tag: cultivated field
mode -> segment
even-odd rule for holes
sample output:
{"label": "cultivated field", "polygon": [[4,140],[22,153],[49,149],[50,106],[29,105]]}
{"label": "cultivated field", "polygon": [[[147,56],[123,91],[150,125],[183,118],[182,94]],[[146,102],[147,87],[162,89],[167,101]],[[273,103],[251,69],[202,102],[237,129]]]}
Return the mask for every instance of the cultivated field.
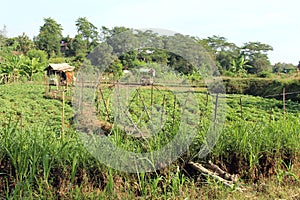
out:
{"label": "cultivated field", "polygon": [[[169,165],[153,172],[127,173],[109,168],[92,156],[80,139],[73,120],[76,114],[71,105],[70,97],[66,97],[63,113],[61,99],[44,98],[45,86],[34,84],[15,84],[0,85],[0,198],[5,199],[85,199],[226,199],[300,199],[300,131],[300,103],[286,101],[284,106],[282,101],[244,95],[210,95],[201,89],[196,89],[193,94],[197,104],[186,104],[185,117],[197,119],[188,124],[188,128],[194,127],[196,134],[187,151]],[[102,132],[115,145],[128,151],[143,153],[159,150],[174,138],[182,122],[182,103],[173,92],[157,87],[146,86],[135,89],[129,92],[125,90],[117,93],[117,88],[104,87],[95,92],[95,108]],[[221,182],[200,173],[191,167],[189,162],[204,163],[210,160],[229,174],[237,174],[239,178],[233,187],[227,187]],[[215,113],[225,112],[223,128],[210,153],[203,158],[198,158],[198,153],[206,139],[206,135],[210,126],[219,120]],[[116,119],[118,95],[128,95],[128,101],[118,103],[129,110],[125,116],[131,116],[125,125]],[[225,103],[222,111],[215,108],[221,102]],[[159,130],[154,134],[149,130]]]}

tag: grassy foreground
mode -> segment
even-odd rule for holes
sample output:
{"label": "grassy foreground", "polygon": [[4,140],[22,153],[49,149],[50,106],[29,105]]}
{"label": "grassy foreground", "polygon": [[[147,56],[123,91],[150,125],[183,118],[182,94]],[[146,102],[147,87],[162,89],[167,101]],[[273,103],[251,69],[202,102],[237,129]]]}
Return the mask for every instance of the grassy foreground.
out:
{"label": "grassy foreground", "polygon": [[[241,96],[231,95],[227,97],[227,112],[225,126],[213,150],[204,160],[209,159],[230,173],[236,173],[240,175],[239,184],[245,191],[239,191],[228,188],[188,168],[186,160],[200,161],[195,155],[203,141],[203,130],[199,129],[199,133],[190,147],[188,154],[184,155],[168,167],[151,173],[128,174],[111,169],[102,164],[89,153],[81,142],[71,123],[71,119],[74,114],[70,105],[66,104],[65,109],[65,132],[62,136],[61,127],[61,101],[57,100],[44,98],[44,86],[26,84],[0,85],[0,124],[0,198],[7,199],[59,199],[133,199],[138,198],[147,199],[255,199],[295,199],[300,198],[300,157],[299,153],[300,143],[299,103],[287,102],[287,112],[284,117],[282,102],[275,100],[249,96]],[[129,149],[132,145],[143,146],[140,140],[128,139],[121,144]],[[118,135],[113,132],[110,137],[112,141],[119,142]],[[206,99],[200,95],[199,99]]]}

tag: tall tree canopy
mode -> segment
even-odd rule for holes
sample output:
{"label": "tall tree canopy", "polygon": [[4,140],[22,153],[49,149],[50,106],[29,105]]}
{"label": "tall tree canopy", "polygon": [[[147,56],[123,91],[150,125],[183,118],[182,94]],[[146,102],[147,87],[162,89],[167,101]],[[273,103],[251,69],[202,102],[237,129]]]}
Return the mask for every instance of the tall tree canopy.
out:
{"label": "tall tree canopy", "polygon": [[266,44],[259,42],[247,42],[249,43],[245,43],[243,47],[241,48],[242,53],[249,62],[247,63],[252,67],[248,69],[248,72],[251,73],[257,73],[266,70],[267,70],[272,67],[268,58],[267,52],[273,50],[273,47],[267,44]]}
{"label": "tall tree canopy", "polygon": [[57,55],[60,55],[60,42],[62,38],[62,31],[63,29],[61,25],[57,23],[54,19],[50,18],[44,18],[44,25],[40,27],[40,31],[38,36],[34,38],[35,45],[36,45],[38,49],[46,51],[49,57]]}
{"label": "tall tree canopy", "polygon": [[220,71],[222,72],[226,70],[229,70],[230,66],[231,66],[232,60],[236,60],[239,56],[239,48],[233,43],[228,42],[226,38],[214,35],[211,37],[209,37],[205,39],[200,40],[199,43],[210,52],[212,53],[215,58]]}
{"label": "tall tree canopy", "polygon": [[97,30],[98,28],[90,22],[88,20],[86,17],[81,17],[76,20],[76,22],[77,32],[79,36],[77,36],[77,39],[81,37],[85,41],[87,50],[85,51],[89,52],[99,44],[99,33]]}

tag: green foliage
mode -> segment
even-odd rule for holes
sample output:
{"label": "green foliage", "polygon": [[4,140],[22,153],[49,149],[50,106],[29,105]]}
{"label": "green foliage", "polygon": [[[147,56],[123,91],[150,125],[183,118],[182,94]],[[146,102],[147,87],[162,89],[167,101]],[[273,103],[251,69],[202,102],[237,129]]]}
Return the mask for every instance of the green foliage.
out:
{"label": "green foliage", "polygon": [[269,60],[267,54],[268,51],[272,51],[273,49],[270,45],[261,43],[259,42],[248,42],[250,43],[245,43],[241,49],[242,49],[242,53],[249,62],[248,64],[252,66],[252,67],[248,69],[249,74],[250,73],[254,73],[256,74],[260,72],[260,71],[267,70],[271,68],[271,65]]}
{"label": "green foliage", "polygon": [[44,18],[44,25],[40,27],[40,30],[39,35],[34,38],[34,42],[38,49],[40,50],[44,50],[48,55],[48,57],[51,57],[56,55],[60,55],[60,42],[62,38],[62,31],[63,29],[60,24],[57,23],[54,19],[50,18]]}
{"label": "green foliage", "polygon": [[53,57],[49,59],[49,63],[65,63],[66,61],[67,60],[63,57]]}
{"label": "green foliage", "polygon": [[271,95],[271,97],[279,99],[282,99],[282,92],[284,87],[287,92],[294,93],[286,96],[287,99],[290,99],[296,101],[300,101],[298,94],[300,85],[299,84],[299,80],[295,79],[295,80],[274,79],[270,78],[231,78],[227,77],[223,79],[227,93],[236,94],[246,94],[258,96],[267,96]]}
{"label": "green foliage", "polygon": [[286,63],[279,63],[281,62],[277,63],[273,66],[273,72],[276,73],[294,73],[296,70],[296,66],[292,65],[294,64],[288,63],[290,64]]}
{"label": "green foliage", "polygon": [[42,63],[46,65],[47,65],[48,61],[47,54],[45,51],[32,49],[27,52],[27,56],[31,59],[35,58],[39,60],[41,64]]}
{"label": "green foliage", "polygon": [[270,78],[274,75],[270,72],[268,71],[262,71],[258,73],[257,76],[257,77],[264,78]]}
{"label": "green foliage", "polygon": [[[175,199],[182,196],[193,199],[198,198],[201,194],[196,191],[209,192],[215,187],[219,193],[222,188],[215,183],[205,186],[195,183],[190,171],[180,163],[189,161],[190,157],[183,155],[167,168],[153,172],[134,174],[128,174],[109,169],[90,155],[82,144],[75,130],[70,125],[68,120],[73,116],[72,108],[67,104],[65,105],[66,127],[64,139],[61,135],[61,101],[43,98],[44,86],[31,84],[9,84],[0,86],[0,123],[0,160],[2,177],[0,184],[1,197],[17,199],[35,198],[56,199],[110,198],[168,198]],[[215,146],[207,159],[220,163],[225,168],[231,172],[238,173],[249,181],[254,176],[263,176],[267,167],[276,167],[278,171],[277,177],[280,183],[284,183],[283,177],[295,177],[295,181],[299,180],[293,173],[291,164],[299,151],[299,104],[287,101],[287,113],[285,118],[283,117],[282,102],[277,100],[238,95],[227,95],[227,113],[225,126]],[[154,151],[158,145],[167,143],[175,133],[171,131],[172,118],[167,118],[164,135],[160,133],[153,138],[135,139],[125,135],[116,126],[108,137],[116,144],[123,148],[138,152]],[[202,111],[199,132],[188,150],[191,157],[198,152],[199,147],[203,142],[210,120],[206,117],[211,115],[210,108],[205,106],[207,100],[209,105],[214,101],[214,97],[199,93],[197,97]],[[173,110],[174,94],[163,90],[166,99],[165,114],[172,116]],[[132,114],[139,117],[144,106],[139,96],[139,100],[135,98],[130,106]],[[140,91],[146,105],[150,105],[150,89],[146,87]],[[161,104],[162,96],[155,91],[154,100],[155,104]],[[242,98],[243,112],[240,108],[240,98]],[[279,166],[287,166],[287,171]],[[147,121],[147,117],[142,116],[143,120]],[[109,97],[108,93],[104,93],[105,97]],[[209,187],[205,191],[202,187]],[[228,191],[231,196],[233,191]],[[180,116],[176,116],[180,122]],[[266,160],[271,162],[265,164]],[[191,192],[196,192],[195,196]]]}
{"label": "green foliage", "polygon": [[206,38],[208,39],[203,39],[199,40],[199,43],[215,57],[217,64],[220,68],[221,73],[223,73],[228,70],[230,69],[232,60],[234,60],[238,58],[240,54],[239,48],[233,43],[228,42],[226,38],[214,35],[211,37]]}
{"label": "green foliage", "polygon": [[[99,41],[99,34],[97,30],[97,27],[90,22],[88,20],[86,17],[81,17],[76,20],[76,24],[77,30],[78,35],[81,35],[85,42],[87,47],[86,52],[89,52],[98,45]],[[83,51],[82,49],[81,51]]]}
{"label": "green foliage", "polygon": [[22,55],[15,55],[9,54],[3,57],[4,63],[3,61],[0,65],[0,83],[9,83],[18,81],[21,77],[25,77],[25,79],[32,80],[32,78],[34,74],[42,72],[46,66],[45,63],[40,62],[40,58],[38,56],[34,58],[34,54],[31,54],[31,57]]}
{"label": "green foliage", "polygon": [[26,55],[30,49],[34,48],[34,44],[32,40],[24,33],[23,34],[17,37],[13,38],[8,38],[6,41],[6,46],[10,47],[13,49],[11,50],[17,51],[21,53]]}
{"label": "green foliage", "polygon": [[229,69],[230,71],[234,73],[238,76],[244,76],[248,73],[247,72],[246,68],[251,68],[251,66],[247,65],[248,61],[246,61],[244,56],[243,55],[237,59],[230,60],[232,61],[230,63],[231,65]]}

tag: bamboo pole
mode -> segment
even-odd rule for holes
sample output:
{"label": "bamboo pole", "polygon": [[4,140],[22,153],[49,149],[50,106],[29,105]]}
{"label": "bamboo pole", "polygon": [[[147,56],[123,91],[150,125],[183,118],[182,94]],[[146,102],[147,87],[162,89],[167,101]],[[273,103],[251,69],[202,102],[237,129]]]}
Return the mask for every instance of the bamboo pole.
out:
{"label": "bamboo pole", "polygon": [[283,112],[284,116],[284,121],[286,118],[286,99],[285,94],[286,96],[285,86],[283,89],[283,95],[282,93],[283,97],[283,106],[284,114]]}
{"label": "bamboo pole", "polygon": [[65,108],[65,97],[64,88],[62,91],[62,132],[61,139],[64,140],[64,133],[65,129],[64,124],[64,116],[65,110],[64,112]]}
{"label": "bamboo pole", "polygon": [[151,115],[152,117],[152,113],[153,99],[153,82],[151,85],[151,101],[150,105],[151,107],[150,106]]}
{"label": "bamboo pole", "polygon": [[161,116],[161,126],[163,123],[163,118],[165,110],[164,111],[165,103],[165,93],[163,96],[162,107],[161,111],[162,109]]}
{"label": "bamboo pole", "polygon": [[214,128],[216,128],[216,127],[217,118],[216,120],[217,116],[218,103],[219,95],[217,92],[215,105],[214,114]]}

